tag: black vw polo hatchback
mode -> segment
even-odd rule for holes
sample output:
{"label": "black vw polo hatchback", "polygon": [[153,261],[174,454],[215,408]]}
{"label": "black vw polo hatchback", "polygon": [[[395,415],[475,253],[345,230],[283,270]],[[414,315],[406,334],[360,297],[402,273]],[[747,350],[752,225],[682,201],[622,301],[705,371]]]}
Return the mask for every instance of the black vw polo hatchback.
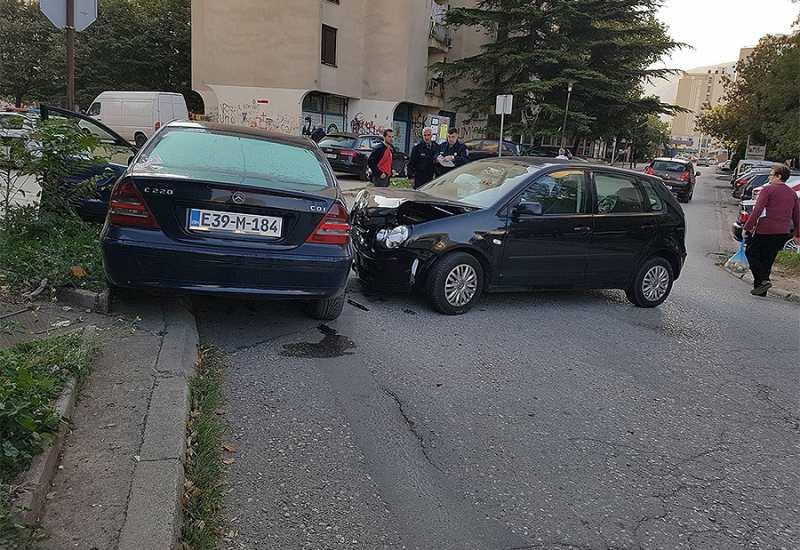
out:
{"label": "black vw polo hatchback", "polygon": [[113,187],[101,240],[107,277],[113,286],[223,295],[239,295],[307,301],[312,316],[322,319],[335,319],[341,312],[352,259],[348,214],[333,173],[318,148],[308,140],[265,131],[195,122],[172,122],[154,135]]}
{"label": "black vw polo hatchback", "polygon": [[512,291],[549,288],[623,289],[631,302],[640,307],[653,307],[663,303],[681,272],[686,255],[684,214],[679,204],[659,178],[621,169],[544,158],[516,157],[479,160],[456,169],[417,190],[383,189],[364,190],[357,198],[351,213],[356,272],[367,285],[392,289],[418,289],[426,292],[434,308],[447,315],[467,312],[485,291]]}

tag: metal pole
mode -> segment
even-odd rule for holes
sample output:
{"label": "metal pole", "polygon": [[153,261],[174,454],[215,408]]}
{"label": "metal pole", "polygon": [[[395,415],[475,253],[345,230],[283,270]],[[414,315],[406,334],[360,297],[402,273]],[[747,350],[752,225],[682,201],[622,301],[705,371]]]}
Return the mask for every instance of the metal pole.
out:
{"label": "metal pole", "polygon": [[498,149],[498,157],[502,157],[502,151],[504,132],[504,114],[505,108],[504,106],[502,114],[501,112],[501,118],[500,137]]}
{"label": "metal pole", "polygon": [[611,165],[613,166],[615,162],[616,158],[617,146],[617,137],[615,136],[613,141],[612,150]]}
{"label": "metal pole", "polygon": [[67,63],[67,80],[66,103],[66,108],[72,111],[75,107],[75,53],[74,46],[75,24],[75,0],[67,0],[66,5],[66,41]]}
{"label": "metal pole", "polygon": [[564,119],[562,127],[561,147],[566,147],[566,127],[570,101],[572,89],[572,83],[568,87],[568,94],[566,104]]}

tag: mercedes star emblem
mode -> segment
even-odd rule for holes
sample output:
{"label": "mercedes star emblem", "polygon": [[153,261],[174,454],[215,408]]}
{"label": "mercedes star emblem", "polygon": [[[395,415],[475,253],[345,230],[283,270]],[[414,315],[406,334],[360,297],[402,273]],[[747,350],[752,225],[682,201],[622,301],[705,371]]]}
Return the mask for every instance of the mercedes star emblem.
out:
{"label": "mercedes star emblem", "polygon": [[232,201],[237,204],[242,204],[246,201],[246,197],[244,193],[240,192],[234,192],[231,197]]}

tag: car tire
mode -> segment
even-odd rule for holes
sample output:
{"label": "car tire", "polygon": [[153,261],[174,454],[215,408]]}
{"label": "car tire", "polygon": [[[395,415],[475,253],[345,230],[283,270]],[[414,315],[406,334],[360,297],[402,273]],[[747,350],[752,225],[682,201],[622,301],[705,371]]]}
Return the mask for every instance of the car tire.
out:
{"label": "car tire", "polygon": [[678,201],[681,203],[688,203],[690,199],[689,200],[689,195],[685,194],[679,194],[678,197]]}
{"label": "car tire", "polygon": [[366,164],[361,170],[359,174],[359,177],[360,181],[368,181],[369,177],[367,171],[368,171],[368,167]]}
{"label": "car tire", "polygon": [[470,310],[479,299],[483,291],[484,279],[484,272],[480,262],[472,255],[462,252],[456,252],[447,255],[438,261],[432,268],[427,279],[427,293],[433,307],[438,312],[449,315],[460,315]]}
{"label": "car tire", "polygon": [[647,308],[655,307],[663,303],[670,294],[674,281],[673,267],[664,257],[653,257],[641,265],[630,288],[626,289],[626,295],[629,301],[638,307]]}
{"label": "car tire", "polygon": [[345,293],[343,292],[340,294],[330,298],[312,301],[308,304],[307,309],[308,315],[317,320],[330,321],[337,319],[342,313],[345,301]]}
{"label": "car tire", "polygon": [[143,147],[147,141],[147,137],[144,134],[138,133],[134,136],[134,141],[135,145],[139,148]]}

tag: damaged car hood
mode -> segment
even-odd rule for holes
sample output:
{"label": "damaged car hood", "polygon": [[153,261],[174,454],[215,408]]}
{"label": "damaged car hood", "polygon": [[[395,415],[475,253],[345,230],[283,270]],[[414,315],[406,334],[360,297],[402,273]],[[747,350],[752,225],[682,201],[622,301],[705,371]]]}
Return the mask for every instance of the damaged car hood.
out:
{"label": "damaged car hood", "polygon": [[356,199],[351,215],[352,224],[363,227],[383,227],[397,225],[412,225],[475,211],[479,208],[461,203],[441,199],[416,190],[389,188],[376,188],[362,191]]}

